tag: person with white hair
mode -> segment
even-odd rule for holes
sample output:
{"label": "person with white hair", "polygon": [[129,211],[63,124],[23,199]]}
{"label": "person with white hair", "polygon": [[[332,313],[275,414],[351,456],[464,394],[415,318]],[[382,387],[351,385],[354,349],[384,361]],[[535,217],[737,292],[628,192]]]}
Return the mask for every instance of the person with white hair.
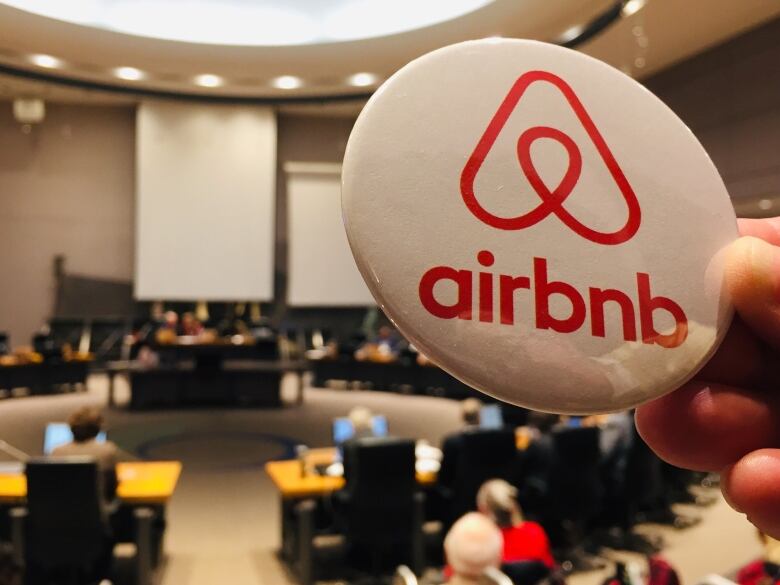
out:
{"label": "person with white hair", "polygon": [[368,408],[361,406],[356,406],[349,411],[348,418],[354,430],[353,438],[358,439],[373,436],[373,414]]}
{"label": "person with white hair", "polygon": [[524,520],[517,499],[517,489],[502,479],[492,479],[483,484],[477,494],[477,507],[480,512],[492,520],[498,527],[502,533],[503,541],[502,563],[506,564],[527,561],[537,561],[543,563],[548,569],[552,569],[555,563],[550,549],[549,540],[542,526],[534,522]]}
{"label": "person with white hair", "polygon": [[501,533],[493,521],[483,514],[472,512],[463,516],[454,523],[444,540],[444,548],[450,574],[449,585],[474,585],[478,583],[486,570],[490,568],[498,568],[501,563],[503,544]]}

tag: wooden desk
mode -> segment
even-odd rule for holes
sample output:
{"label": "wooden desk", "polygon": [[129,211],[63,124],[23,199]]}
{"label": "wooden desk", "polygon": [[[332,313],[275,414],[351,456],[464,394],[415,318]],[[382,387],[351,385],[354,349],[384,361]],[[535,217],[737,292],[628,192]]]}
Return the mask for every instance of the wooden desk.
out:
{"label": "wooden desk", "polygon": [[[139,504],[158,505],[167,503],[175,489],[181,472],[182,464],[177,461],[168,461],[164,462],[126,462],[117,464],[117,474],[119,482],[117,493],[120,499],[124,502],[132,504]],[[26,479],[23,473],[13,474],[0,474],[0,503],[18,503],[24,501],[27,492]]]}
{"label": "wooden desk", "polygon": [[[310,471],[302,476],[300,460],[294,459],[290,460],[266,462],[265,470],[278,490],[280,497],[281,531],[281,556],[290,563],[295,557],[294,521],[295,523],[294,507],[301,499],[323,497],[344,487],[345,481],[342,477],[322,476]],[[334,462],[338,451],[334,448],[319,448],[309,450],[306,456],[305,467],[310,470],[317,466],[324,466]],[[435,484],[436,473],[416,473],[418,483],[424,486]]]}
{"label": "wooden desk", "polygon": [[0,365],[0,389],[10,390],[14,388],[28,388],[31,394],[44,394],[53,393],[56,386],[67,384],[76,384],[85,385],[88,372],[88,362],[81,360],[65,361],[58,360],[46,362],[9,365]]}
{"label": "wooden desk", "polygon": [[[296,459],[290,460],[266,462],[265,469],[283,499],[300,499],[321,496],[343,488],[345,481],[342,477],[325,476],[310,472],[302,477],[300,462]],[[337,450],[333,448],[320,448],[311,450],[307,453],[306,466],[308,470],[316,466],[328,465],[335,461]],[[436,482],[436,473],[419,473],[415,474],[419,484],[430,485]]]}

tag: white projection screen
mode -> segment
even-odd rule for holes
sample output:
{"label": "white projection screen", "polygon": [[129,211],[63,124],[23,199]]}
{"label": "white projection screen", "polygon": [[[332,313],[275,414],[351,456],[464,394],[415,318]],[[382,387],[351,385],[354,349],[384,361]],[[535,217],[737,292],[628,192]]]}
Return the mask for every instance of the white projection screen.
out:
{"label": "white projection screen", "polygon": [[137,176],[135,297],[141,300],[271,300],[273,293],[274,228],[275,222],[276,119],[271,108],[240,105],[193,104],[149,101],[141,104],[137,112],[136,161]]}
{"label": "white projection screen", "polygon": [[288,226],[288,305],[301,307],[310,306],[366,306],[376,304],[357,268],[349,247],[342,220],[340,198],[341,189],[340,180],[341,165],[325,163],[300,163],[290,162],[283,167],[287,177]]}

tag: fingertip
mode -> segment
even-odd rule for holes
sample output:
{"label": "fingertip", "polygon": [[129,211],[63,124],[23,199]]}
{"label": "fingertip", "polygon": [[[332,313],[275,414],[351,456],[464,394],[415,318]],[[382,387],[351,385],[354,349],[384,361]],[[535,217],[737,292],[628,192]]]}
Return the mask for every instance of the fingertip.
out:
{"label": "fingertip", "polygon": [[746,514],[747,518],[761,530],[775,538],[780,538],[780,489],[780,449],[760,449],[748,454],[722,473],[722,490],[729,504],[738,511]]}

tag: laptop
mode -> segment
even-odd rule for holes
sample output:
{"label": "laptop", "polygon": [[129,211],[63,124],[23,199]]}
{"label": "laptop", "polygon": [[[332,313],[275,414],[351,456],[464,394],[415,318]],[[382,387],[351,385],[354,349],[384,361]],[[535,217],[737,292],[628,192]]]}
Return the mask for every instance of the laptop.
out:
{"label": "laptop", "polygon": [[501,409],[499,404],[489,404],[482,407],[480,411],[480,428],[487,429],[499,429],[503,427],[503,418]]}
{"label": "laptop", "polygon": [[[333,441],[336,446],[340,446],[344,442],[354,436],[354,428],[349,418],[343,417],[334,420],[333,425]],[[388,434],[388,423],[386,417],[382,415],[376,415],[372,417],[372,431],[374,436],[379,437],[386,437]]]}
{"label": "laptop", "polygon": [[[54,449],[62,445],[69,443],[73,441],[73,436],[70,427],[67,423],[56,422],[47,424],[45,431],[44,438],[43,451],[45,455],[51,455]],[[105,442],[107,437],[105,431],[101,431],[95,439],[99,442]]]}

